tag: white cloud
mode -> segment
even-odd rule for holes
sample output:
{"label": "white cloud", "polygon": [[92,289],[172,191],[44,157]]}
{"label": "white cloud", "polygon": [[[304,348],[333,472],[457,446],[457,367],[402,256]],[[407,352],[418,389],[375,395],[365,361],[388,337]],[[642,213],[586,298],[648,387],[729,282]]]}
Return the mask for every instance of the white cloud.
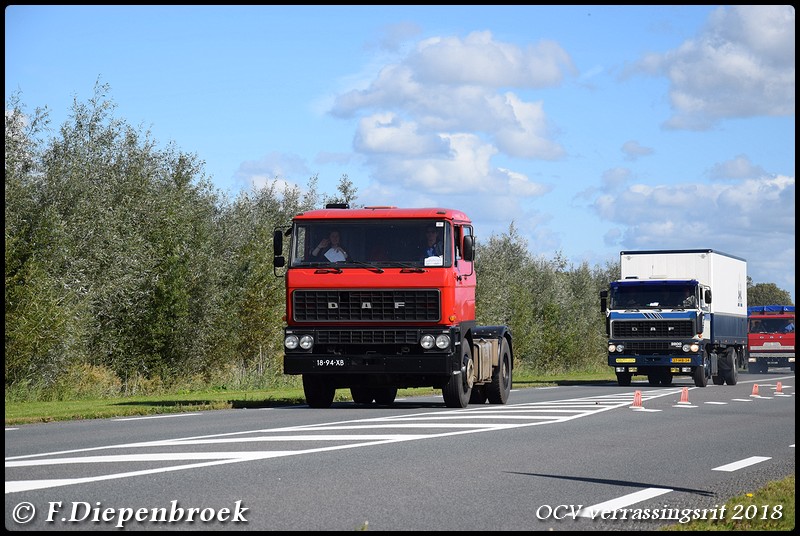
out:
{"label": "white cloud", "polygon": [[758,178],[767,174],[760,166],[753,165],[747,157],[743,155],[739,155],[731,160],[716,164],[709,170],[708,174],[711,179],[737,179]]}
{"label": "white cloud", "polygon": [[621,151],[626,155],[626,159],[631,160],[635,160],[642,156],[649,156],[655,151],[651,148],[642,146],[639,142],[633,140],[629,140],[622,145]]}
{"label": "white cloud", "polygon": [[640,59],[634,70],[668,77],[671,83],[670,100],[675,113],[665,124],[668,128],[702,130],[710,128],[722,119],[758,116],[787,116],[795,114],[795,21],[794,8],[790,5],[742,6],[720,7],[713,13],[706,28],[696,38],[686,41],[678,48],[665,54],[650,54]]}
{"label": "white cloud", "polygon": [[599,195],[592,206],[601,219],[615,224],[624,230],[606,236],[605,240],[613,240],[627,249],[711,248],[742,257],[758,267],[766,282],[773,282],[781,288],[794,289],[795,200],[795,177],[777,176],[705,185],[699,184],[681,184],[655,187],[637,184],[615,194]]}

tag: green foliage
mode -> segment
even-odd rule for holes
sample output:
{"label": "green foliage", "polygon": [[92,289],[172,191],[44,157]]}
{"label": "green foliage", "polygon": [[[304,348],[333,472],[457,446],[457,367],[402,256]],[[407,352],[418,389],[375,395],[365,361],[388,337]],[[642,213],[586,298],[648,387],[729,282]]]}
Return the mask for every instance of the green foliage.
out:
{"label": "green foliage", "polygon": [[775,305],[794,305],[789,292],[779,288],[773,283],[761,283],[753,284],[751,279],[748,275],[747,280],[747,292],[748,306]]}

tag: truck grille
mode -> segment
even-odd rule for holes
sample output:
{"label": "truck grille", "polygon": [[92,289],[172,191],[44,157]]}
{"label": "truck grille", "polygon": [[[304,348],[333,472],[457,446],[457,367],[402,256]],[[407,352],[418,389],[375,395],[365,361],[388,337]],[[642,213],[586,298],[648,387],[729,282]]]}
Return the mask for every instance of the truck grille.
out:
{"label": "truck grille", "polygon": [[683,338],[691,338],[694,334],[694,322],[690,320],[639,320],[637,321],[615,321],[611,323],[612,338],[666,338],[670,339]]}
{"label": "truck grille", "polygon": [[320,330],[316,332],[317,342],[320,344],[368,344],[372,345],[381,344],[416,344],[420,337],[419,330],[343,330],[339,331],[327,330]]}
{"label": "truck grille", "polygon": [[308,321],[334,322],[347,321],[377,321],[410,322],[414,321],[435,322],[440,319],[440,295],[438,290],[419,290],[397,289],[395,290],[295,290],[292,295],[294,320],[299,322]]}

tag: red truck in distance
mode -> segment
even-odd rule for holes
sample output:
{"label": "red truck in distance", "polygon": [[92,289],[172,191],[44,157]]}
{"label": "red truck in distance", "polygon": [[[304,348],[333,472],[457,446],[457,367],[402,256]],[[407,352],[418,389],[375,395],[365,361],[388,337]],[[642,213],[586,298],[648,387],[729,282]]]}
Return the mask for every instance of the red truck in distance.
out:
{"label": "red truck in distance", "polygon": [[769,368],[784,367],[789,367],[791,371],[795,371],[795,307],[791,305],[748,306],[748,329],[747,360],[748,372],[755,373],[767,373]]}

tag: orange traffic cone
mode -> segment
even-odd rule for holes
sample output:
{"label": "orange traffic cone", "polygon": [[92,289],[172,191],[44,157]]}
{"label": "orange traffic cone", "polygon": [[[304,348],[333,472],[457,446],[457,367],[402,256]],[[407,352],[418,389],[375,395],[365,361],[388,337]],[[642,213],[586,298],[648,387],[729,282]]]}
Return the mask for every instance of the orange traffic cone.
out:
{"label": "orange traffic cone", "polygon": [[641,390],[636,390],[634,393],[634,399],[633,403],[630,407],[634,409],[638,409],[642,408]]}
{"label": "orange traffic cone", "polygon": [[782,389],[782,384],[779,380],[777,383],[776,390],[776,394],[783,394]]}
{"label": "orange traffic cone", "polygon": [[680,400],[678,403],[681,404],[689,404],[688,397],[688,387],[683,387]]}
{"label": "orange traffic cone", "polygon": [[750,396],[753,397],[757,397],[759,396],[758,389],[758,384],[755,384],[754,383],[752,392]]}

